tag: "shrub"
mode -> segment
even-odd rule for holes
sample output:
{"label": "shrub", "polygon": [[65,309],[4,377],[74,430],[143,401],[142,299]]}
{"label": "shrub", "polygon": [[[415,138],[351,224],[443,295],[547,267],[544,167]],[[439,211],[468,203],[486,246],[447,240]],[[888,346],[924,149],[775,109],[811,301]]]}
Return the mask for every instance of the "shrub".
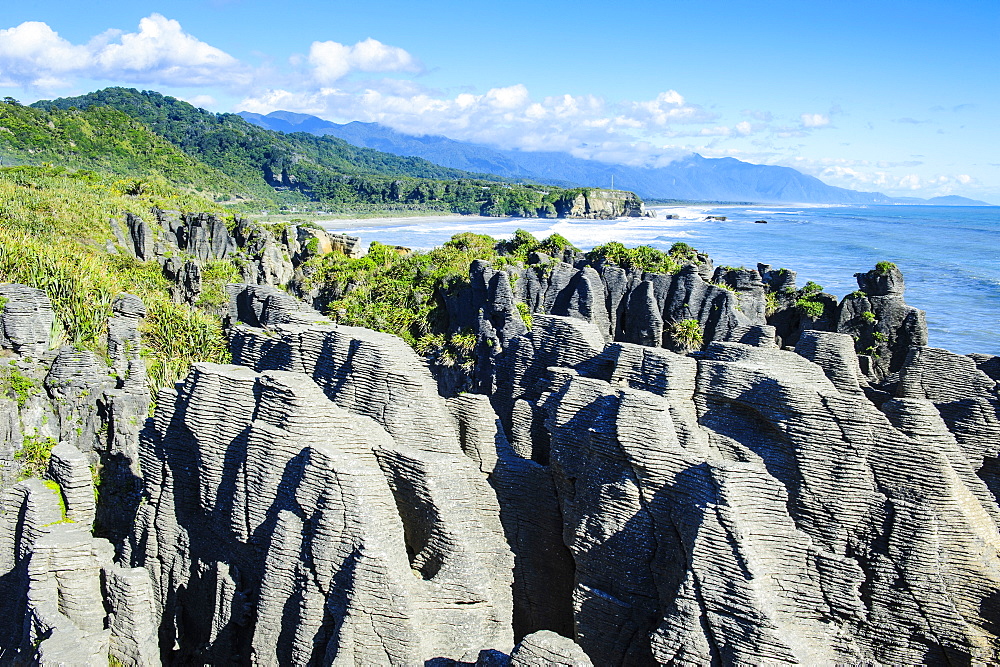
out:
{"label": "shrub", "polygon": [[812,281],[807,281],[806,285],[801,289],[801,294],[808,296],[812,296],[820,293],[824,290],[822,286]]}
{"label": "shrub", "polygon": [[895,263],[888,261],[879,261],[876,265],[876,270],[879,275],[887,275],[892,270],[897,268],[897,265]]}
{"label": "shrub", "polygon": [[22,463],[21,479],[32,477],[41,478],[46,474],[53,447],[58,443],[53,437],[44,437],[33,435],[24,435],[21,449],[16,452],[14,458]]}
{"label": "shrub", "polygon": [[15,400],[19,409],[23,408],[30,397],[40,392],[39,383],[31,378],[23,375],[17,367],[13,366],[0,367],[0,395],[5,394]]}
{"label": "shrub", "polygon": [[765,306],[765,316],[771,316],[780,309],[780,303],[776,292],[767,292],[765,296],[766,303]]}
{"label": "shrub", "polygon": [[796,300],[795,305],[801,313],[811,318],[816,319],[822,316],[824,311],[824,307],[822,302],[804,296]]}
{"label": "shrub", "polygon": [[533,319],[532,314],[527,304],[521,302],[517,302],[516,305],[522,320],[527,328],[531,330],[533,326]]}
{"label": "shrub", "polygon": [[865,311],[860,315],[864,321],[868,323],[873,323],[877,320],[875,314],[871,311]]}
{"label": "shrub", "polygon": [[668,252],[662,251],[647,245],[643,245],[633,248],[628,248],[618,242],[611,242],[597,247],[587,253],[587,258],[594,262],[604,260],[612,262],[623,268],[632,268],[651,273],[664,273],[671,274],[676,273],[683,267],[682,263]]}
{"label": "shrub", "polygon": [[701,346],[703,342],[703,333],[697,319],[689,318],[674,323],[670,326],[669,331],[670,337],[685,350],[691,350]]}

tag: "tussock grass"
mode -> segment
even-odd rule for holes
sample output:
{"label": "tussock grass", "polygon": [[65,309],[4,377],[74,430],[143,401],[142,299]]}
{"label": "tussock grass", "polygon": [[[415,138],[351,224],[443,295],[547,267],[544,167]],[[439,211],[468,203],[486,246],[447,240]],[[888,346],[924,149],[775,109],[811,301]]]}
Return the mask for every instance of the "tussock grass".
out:
{"label": "tussock grass", "polygon": [[[141,330],[152,392],[184,376],[190,363],[197,361],[228,362],[228,350],[219,318],[207,312],[170,302],[169,285],[156,262],[141,262],[125,254],[108,254],[105,245],[113,239],[108,220],[130,211],[150,219],[150,206],[221,213],[219,206],[163,183],[149,183],[140,195],[128,195],[115,178],[42,166],[0,169],[0,282],[22,283],[47,292],[68,344],[106,355],[107,320],[112,314],[111,303],[119,292],[135,293],[145,301],[148,313]],[[238,272],[234,266],[212,268],[214,292],[222,290],[216,283]]]}

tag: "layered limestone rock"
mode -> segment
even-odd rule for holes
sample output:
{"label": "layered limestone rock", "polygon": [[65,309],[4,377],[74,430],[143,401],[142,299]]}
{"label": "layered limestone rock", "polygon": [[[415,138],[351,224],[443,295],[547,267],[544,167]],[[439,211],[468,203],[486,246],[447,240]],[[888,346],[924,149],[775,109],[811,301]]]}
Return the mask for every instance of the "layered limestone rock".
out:
{"label": "layered limestone rock", "polygon": [[929,401],[960,448],[972,470],[985,482],[996,499],[1000,498],[1000,384],[980,369],[972,358],[935,348],[915,347],[910,350],[900,373],[897,396],[903,399],[920,399]]}
{"label": "layered limestone rock", "polygon": [[[454,386],[492,394],[500,355],[506,352],[510,343],[526,334],[525,314],[569,316],[595,325],[603,341],[620,341],[681,351],[692,345],[683,335],[683,322],[693,320],[703,343],[719,340],[741,340],[755,327],[765,326],[765,289],[756,271],[731,269],[715,271],[720,284],[711,283],[712,270],[710,261],[686,265],[676,274],[646,273],[632,268],[628,271],[609,263],[595,265],[567,250],[566,256],[575,263],[559,262],[537,263],[495,271],[486,261],[474,261],[470,267],[470,285],[441,294],[448,313],[448,328],[453,332],[472,330],[477,336],[476,364],[468,387],[456,382],[442,382],[442,392],[453,393]],[[758,327],[747,340],[759,344],[773,345],[774,331],[769,332],[769,340]]]}
{"label": "layered limestone rock", "polygon": [[[990,355],[959,355],[921,345],[921,314],[902,302],[902,276],[886,265],[858,277],[862,291],[838,306],[816,290],[795,290],[793,273],[691,264],[674,275],[648,274],[607,264],[596,266],[567,251],[561,264],[536,255],[528,266],[499,270],[474,263],[469,287],[447,295],[450,322],[478,332],[476,391],[444,398],[425,361],[395,336],[335,324],[268,283],[231,286],[229,316],[234,365],[196,364],[182,383],[161,391],[150,422],[138,330],[146,309],[135,296],[118,295],[108,327],[109,366],[92,354],[66,348],[34,358],[22,348],[9,367],[31,391],[0,397],[0,644],[23,662],[258,664],[698,665],[709,664],[992,664],[1000,661],[1000,367]],[[17,480],[15,462],[26,437],[53,439],[47,480]],[[887,322],[885,354],[858,356],[851,321]],[[785,313],[804,297],[821,300],[823,315],[772,320],[775,289]],[[682,355],[677,322],[695,319],[706,345]],[[279,246],[301,258],[315,236],[288,230]],[[26,306],[26,322],[45,314],[38,294],[11,289]],[[213,248],[215,236],[202,234],[195,246]]]}
{"label": "layered limestone rock", "polygon": [[47,295],[41,290],[22,285],[12,284],[0,284],[0,349],[9,349],[19,354],[36,356],[48,351],[54,319],[51,303]]}
{"label": "layered limestone rock", "polygon": [[856,349],[863,353],[861,359],[863,370],[871,380],[882,380],[889,374],[899,372],[911,347],[928,345],[927,329],[925,312],[904,303],[904,278],[896,266],[892,264],[863,273],[855,274],[860,290],[846,297],[840,305],[835,330],[852,335],[857,339]]}
{"label": "layered limestone rock", "polygon": [[150,568],[164,637],[178,645],[173,659],[248,660],[260,663],[402,664],[439,657],[474,660],[482,648],[511,649],[510,560],[481,474],[457,446],[449,453],[440,433],[436,443],[391,435],[379,422],[337,406],[305,373],[282,371],[255,372],[247,367],[198,364],[179,389],[162,391],[153,429],[143,436],[143,468],[150,501],[140,509],[130,555],[133,563]]}
{"label": "layered limestone rock", "polygon": [[0,503],[0,645],[8,652],[2,657],[39,664],[107,665],[110,654],[126,665],[160,665],[154,619],[150,613],[140,614],[145,602],[141,595],[149,589],[149,575],[144,569],[124,570],[113,563],[114,548],[107,540],[91,536],[94,507],[94,492],[86,457],[73,446],[63,443],[53,449],[50,473],[54,481],[46,483],[36,479],[27,479],[5,490]]}
{"label": "layered limestone rock", "polygon": [[[866,397],[848,336],[808,331],[797,353],[736,343],[712,343],[697,359],[616,342],[599,351],[600,332],[580,321],[541,317],[530,347],[541,355],[532,393],[517,389],[523,381],[498,388],[520,398],[493,397],[503,419],[517,420],[517,414],[543,415],[549,465],[563,519],[563,537],[574,560],[574,620],[576,640],[596,664],[782,664],[991,662],[997,659],[1000,645],[994,632],[1000,571],[997,507],[986,485],[976,474],[984,455],[974,465],[927,398],[890,401],[881,413]],[[546,349],[588,349],[580,362],[559,364]],[[916,361],[907,386],[916,386]],[[514,367],[533,367],[528,358]]]}
{"label": "layered limestone rock", "polygon": [[613,219],[619,217],[640,217],[646,215],[642,200],[632,192],[625,191],[588,188],[568,198],[561,199],[556,204],[557,214],[561,217],[600,219]]}

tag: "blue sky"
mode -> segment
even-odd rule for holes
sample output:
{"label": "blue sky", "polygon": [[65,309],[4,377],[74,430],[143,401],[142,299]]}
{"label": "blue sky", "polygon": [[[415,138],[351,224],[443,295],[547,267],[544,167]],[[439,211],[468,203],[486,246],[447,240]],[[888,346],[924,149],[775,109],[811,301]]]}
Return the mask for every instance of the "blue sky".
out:
{"label": "blue sky", "polygon": [[578,156],[632,164],[658,165],[689,152],[791,166],[838,186],[912,196],[957,194],[1000,202],[1000,1],[738,2],[589,2],[477,2],[252,2],[245,0],[83,3],[54,0],[44,3],[6,3],[0,10],[0,93],[26,101],[76,94],[113,84],[159,90],[216,111],[288,109],[339,121],[377,121],[411,133],[433,133],[510,148],[569,151]]}

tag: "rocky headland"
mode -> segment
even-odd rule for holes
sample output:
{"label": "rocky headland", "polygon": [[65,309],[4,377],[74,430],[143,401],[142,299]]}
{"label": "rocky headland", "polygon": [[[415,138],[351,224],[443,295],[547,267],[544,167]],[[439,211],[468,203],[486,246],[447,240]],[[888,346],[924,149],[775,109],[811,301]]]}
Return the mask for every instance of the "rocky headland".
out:
{"label": "rocky headland", "polygon": [[142,350],[144,302],[126,293],[114,299],[104,355],[53,345],[54,316],[49,294],[25,285],[0,285],[0,660],[15,664],[686,665],[725,664],[995,664],[1000,658],[1000,358],[929,348],[924,313],[905,304],[903,275],[888,261],[857,275],[859,289],[841,300],[782,268],[719,267],[693,249],[677,247],[674,270],[658,272],[569,248],[501,261],[473,260],[466,277],[441,287],[438,327],[474,338],[465,365],[422,356],[397,336],[339,323],[327,307],[337,295],[310,280],[311,258],[358,252],[357,240],[301,225],[278,230],[239,220],[228,226],[211,216],[157,211],[116,221],[112,251],[159,263],[179,302],[193,302],[212,258],[239,257],[243,282],[229,286],[225,313],[233,363],[196,363],[181,382],[156,392],[153,410]]}

